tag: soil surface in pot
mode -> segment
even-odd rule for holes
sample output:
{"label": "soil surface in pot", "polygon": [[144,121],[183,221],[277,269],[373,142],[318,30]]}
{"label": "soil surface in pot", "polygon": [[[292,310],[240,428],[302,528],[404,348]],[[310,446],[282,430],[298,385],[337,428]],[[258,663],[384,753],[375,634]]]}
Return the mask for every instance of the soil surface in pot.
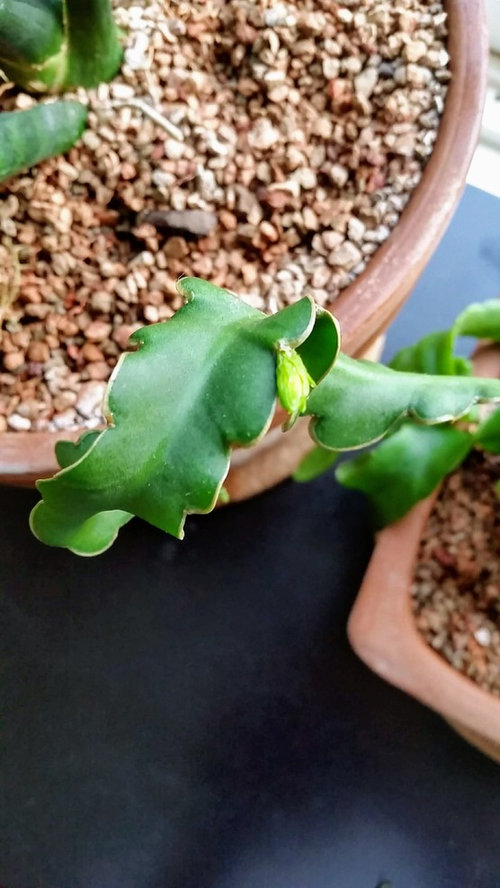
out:
{"label": "soil surface in pot", "polygon": [[413,606],[417,627],[428,643],[454,667],[488,691],[500,696],[500,505],[494,487],[500,478],[500,457],[474,451],[459,470],[446,479],[422,540],[413,585]]}
{"label": "soil surface in pot", "polygon": [[[127,36],[123,69],[113,83],[76,96],[90,106],[89,127],[79,144],[68,153],[0,186],[0,313],[4,319],[0,375],[0,430],[61,429],[100,424],[104,385],[131,332],[141,325],[166,320],[180,304],[174,283],[180,274],[194,274],[238,292],[255,307],[272,311],[301,297],[306,289],[323,305],[357,277],[396,223],[433,149],[449,77],[445,13],[441,2],[403,0],[394,8],[384,0],[340,4],[324,0],[271,3],[266,0],[178,0],[168,3],[117,2],[117,21]],[[0,100],[4,110],[26,108],[35,100],[4,83]]]}

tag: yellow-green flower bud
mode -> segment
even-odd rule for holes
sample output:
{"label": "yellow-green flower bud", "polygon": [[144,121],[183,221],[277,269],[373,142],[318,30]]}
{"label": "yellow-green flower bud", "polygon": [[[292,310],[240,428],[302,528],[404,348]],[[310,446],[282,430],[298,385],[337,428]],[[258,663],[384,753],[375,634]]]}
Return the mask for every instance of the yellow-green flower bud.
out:
{"label": "yellow-green flower bud", "polygon": [[289,347],[282,347],[278,350],[277,357],[276,379],[278,396],[281,404],[294,418],[306,410],[307,398],[314,383],[298,353]]}

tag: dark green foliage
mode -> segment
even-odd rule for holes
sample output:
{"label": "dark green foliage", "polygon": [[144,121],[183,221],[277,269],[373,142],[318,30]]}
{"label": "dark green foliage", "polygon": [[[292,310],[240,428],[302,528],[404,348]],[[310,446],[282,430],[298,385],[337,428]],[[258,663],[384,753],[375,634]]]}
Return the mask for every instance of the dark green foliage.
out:
{"label": "dark green foliage", "polygon": [[333,465],[338,458],[338,454],[334,451],[325,449],[323,447],[317,446],[310,451],[304,458],[293,474],[293,479],[298,482],[307,482],[312,480],[324,473]]}
{"label": "dark green foliage", "polygon": [[280,347],[296,348],[306,337],[310,337],[329,350],[307,370],[313,375],[320,365],[326,373],[338,351],[337,329],[330,315],[317,311],[308,297],[268,318],[227,292],[200,280],[185,278],[178,285],[188,303],[168,322],[139,330],[131,339],[138,349],[124,356],[110,386],[105,408],[111,424],[103,433],[87,433],[78,445],[58,445],[58,459],[65,468],[51,480],[38,483],[43,500],[32,513],[32,528],[39,538],[52,545],[66,546],[80,554],[98,553],[111,544],[120,526],[134,513],[175,536],[182,536],[186,513],[207,511],[214,507],[229,467],[230,448],[235,445],[251,446],[267,429],[274,412],[276,396],[276,353]]}
{"label": "dark green foliage", "polygon": [[[444,477],[459,466],[474,445],[496,453],[500,453],[500,413],[498,409],[476,429],[477,412],[468,415],[469,428],[458,428],[449,416],[447,425],[437,428],[405,425],[397,430],[375,449],[342,464],[336,471],[336,477],[344,485],[364,492],[370,498],[377,527],[391,523],[408,512],[416,502],[428,495]],[[481,303],[474,303],[461,313],[449,331],[430,334],[414,345],[400,351],[391,364],[392,368],[422,374],[423,379],[431,379],[427,374],[434,372],[444,374],[443,387],[447,388],[451,381],[449,374],[466,374],[465,382],[475,382],[468,375],[471,371],[471,363],[452,354],[457,336],[464,335],[500,341],[500,300],[492,300]],[[477,380],[479,391],[485,381]]]}
{"label": "dark green foliage", "polygon": [[49,157],[66,152],[79,138],[85,127],[87,116],[87,108],[77,101],[57,101],[51,103],[37,105],[25,111],[9,112],[0,115],[0,181],[26,169]]}
{"label": "dark green foliage", "polygon": [[344,486],[361,491],[370,498],[375,526],[380,528],[400,518],[419,500],[429,495],[444,476],[460,464],[473,446],[473,437],[466,431],[457,429],[453,425],[423,426],[405,424],[373,450],[362,454],[341,464],[336,471],[336,477]]}
{"label": "dark green foliage", "polygon": [[[43,498],[32,512],[31,526],[38,538],[51,545],[65,546],[82,555],[96,554],[111,545],[120,527],[134,514],[181,538],[185,517],[189,513],[210,511],[223,496],[222,486],[228,470],[231,447],[255,444],[270,426],[279,389],[277,378],[278,355],[285,353],[293,359],[279,386],[287,388],[290,373],[300,375],[299,399],[293,397],[288,409],[312,415],[312,433],[321,446],[311,461],[332,463],[336,450],[361,446],[387,434],[406,416],[431,424],[461,416],[478,400],[500,398],[500,382],[459,376],[448,378],[396,371],[340,355],[338,327],[331,315],[317,308],[307,297],[269,317],[246,305],[229,292],[191,277],[179,281],[179,288],[187,303],[170,321],[140,330],[130,340],[136,349],[122,358],[110,383],[104,409],[109,426],[101,432],[86,432],[77,444],[58,444],[57,454],[62,470],[54,478],[37,483]],[[427,452],[435,453],[437,441],[442,451],[458,459],[469,445],[469,434],[453,429],[432,429],[424,441]],[[396,488],[407,467],[411,479],[413,464],[405,428],[390,440],[397,451],[398,470],[391,481]],[[419,495],[436,474],[436,465],[431,461],[424,477],[407,485]],[[306,404],[302,402],[304,378],[313,387]],[[418,425],[417,438],[427,430]],[[422,447],[414,451],[421,461]]]}

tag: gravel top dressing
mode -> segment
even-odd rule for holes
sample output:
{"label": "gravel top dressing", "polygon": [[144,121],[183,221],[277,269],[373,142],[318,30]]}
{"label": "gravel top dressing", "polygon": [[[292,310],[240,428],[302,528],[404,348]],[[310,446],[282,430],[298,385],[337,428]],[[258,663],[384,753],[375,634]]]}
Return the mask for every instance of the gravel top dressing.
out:
{"label": "gravel top dressing", "polygon": [[[0,314],[4,320],[0,373],[0,430],[61,429],[98,425],[105,383],[131,332],[141,325],[166,320],[180,304],[175,285],[179,274],[197,275],[235,291],[256,307],[271,312],[309,292],[323,305],[355,279],[396,224],[433,149],[449,78],[445,13],[441,2],[369,0],[271,2],[267,0],[174,0],[162,3],[117,3],[116,17],[127,38],[123,69],[114,82],[75,96],[90,105],[89,128],[72,151],[0,186]],[[0,88],[0,104],[6,110],[28,107],[35,100],[7,84]]]}
{"label": "gravel top dressing", "polygon": [[429,520],[421,547],[413,587],[413,607],[418,628],[428,643],[457,669],[487,690],[500,696],[500,504],[495,494],[494,484],[500,479],[500,457],[473,452],[459,471],[451,475],[444,484],[438,501]]}

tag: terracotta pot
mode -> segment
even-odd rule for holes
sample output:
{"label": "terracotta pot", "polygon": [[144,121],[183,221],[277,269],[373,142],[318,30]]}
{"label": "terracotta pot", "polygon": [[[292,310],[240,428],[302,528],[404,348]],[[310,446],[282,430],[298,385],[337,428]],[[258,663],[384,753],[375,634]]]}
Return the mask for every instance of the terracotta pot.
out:
{"label": "terracotta pot", "polygon": [[[348,623],[349,639],[358,656],[376,673],[394,685],[406,691],[447,719],[461,735],[491,757],[500,762],[500,698],[493,696],[456,670],[428,646],[417,629],[411,608],[411,586],[421,538],[439,491],[437,489],[431,496],[416,505],[404,518],[383,530],[378,536],[375,548]],[[500,378],[500,348],[488,348],[479,352],[475,364],[477,375]]]}
{"label": "terracotta pot", "polygon": [[[407,297],[445,230],[464,186],[467,172],[478,135],[487,74],[488,42],[485,11],[483,0],[451,0],[447,5],[449,17],[449,49],[451,60],[452,77],[436,145],[421,180],[390,238],[376,253],[363,273],[340,296],[332,307],[342,326],[344,350],[351,355],[362,354],[386,328]],[[48,476],[55,472],[54,444],[58,439],[72,437],[66,432],[50,433],[21,432],[0,434],[0,483],[32,484],[36,478]],[[278,464],[275,478],[268,472],[261,482],[256,482],[255,473],[247,494],[241,479],[241,463],[237,498],[241,498],[269,486],[287,475]],[[269,468],[269,443],[262,447]],[[233,484],[231,474],[227,486]]]}

